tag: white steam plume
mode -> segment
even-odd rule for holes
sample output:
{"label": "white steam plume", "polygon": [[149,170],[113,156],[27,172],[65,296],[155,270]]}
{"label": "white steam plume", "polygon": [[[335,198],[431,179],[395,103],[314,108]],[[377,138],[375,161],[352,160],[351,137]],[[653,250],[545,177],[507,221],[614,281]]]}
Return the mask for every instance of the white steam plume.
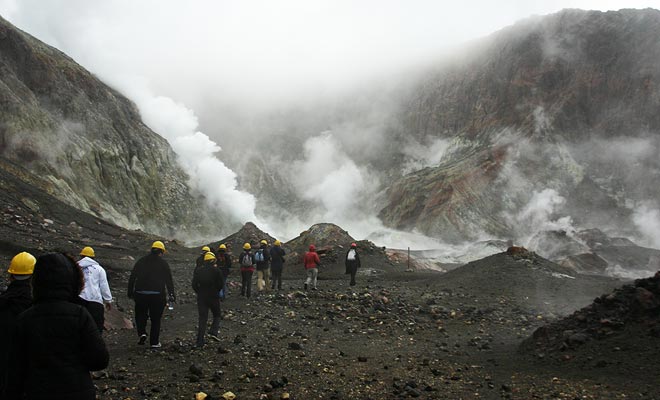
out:
{"label": "white steam plume", "polygon": [[452,141],[442,138],[438,138],[428,143],[423,143],[413,142],[404,147],[403,152],[406,156],[408,160],[402,169],[404,174],[423,169],[424,167],[437,166],[446,154]]}
{"label": "white steam plume", "polygon": [[632,217],[635,225],[643,236],[644,244],[649,245],[660,250],[660,210],[657,208],[652,208],[652,205],[648,204],[643,204],[635,209]]}
{"label": "white steam plume", "polygon": [[573,231],[571,216],[567,216],[556,219],[552,219],[557,209],[564,205],[566,201],[565,198],[559,195],[556,190],[547,188],[539,192],[535,190],[529,201],[516,217],[517,222],[524,232],[529,235],[540,231],[549,230],[558,230]]}
{"label": "white steam plume", "polygon": [[293,164],[294,171],[292,176],[296,177],[295,184],[303,198],[313,201],[321,207],[322,218],[327,221],[351,221],[364,215],[367,209],[365,201],[374,194],[378,184],[376,177],[371,175],[366,168],[361,168],[342,151],[340,143],[335,139],[331,132],[327,131],[318,136],[308,139],[304,145],[305,160]]}
{"label": "white steam plume", "polygon": [[136,102],[144,122],[154,130],[168,140],[176,154],[179,163],[189,176],[189,184],[192,189],[203,195],[210,206],[221,210],[225,215],[229,215],[235,222],[243,223],[249,221],[259,222],[255,214],[256,201],[253,195],[237,189],[237,175],[213,154],[222,149],[204,133],[197,131],[198,121],[193,111],[167,97],[153,95],[142,79],[113,77],[109,80]]}

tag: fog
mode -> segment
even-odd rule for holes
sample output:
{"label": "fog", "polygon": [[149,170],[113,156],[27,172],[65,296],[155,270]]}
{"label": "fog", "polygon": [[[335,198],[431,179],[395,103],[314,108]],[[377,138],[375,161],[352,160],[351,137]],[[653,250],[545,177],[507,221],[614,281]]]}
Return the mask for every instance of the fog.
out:
{"label": "fog", "polygon": [[[464,44],[534,14],[548,14],[564,8],[607,9],[660,7],[660,1],[468,1],[457,4],[433,1],[222,1],[191,1],[184,8],[178,2],[113,0],[101,2],[77,1],[0,0],[0,14],[18,27],[61,50],[136,103],[146,124],[170,142],[183,168],[188,172],[192,189],[205,196],[211,206],[223,208],[237,222],[252,221],[275,236],[288,239],[315,222],[336,222],[357,238],[370,237],[383,245],[402,248],[407,244],[417,248],[442,247],[437,239],[386,229],[376,216],[382,187],[387,184],[373,168],[385,146],[399,146],[408,159],[403,169],[410,171],[439,164],[452,145],[447,139],[390,144],[380,141],[393,126],[391,104],[380,95],[360,97],[354,94],[376,87],[383,92],[399,90],[396,81],[461,50]],[[295,160],[275,160],[267,167],[289,177],[289,187],[313,208],[300,214],[285,209],[281,215],[289,214],[285,223],[259,212],[253,188],[241,184],[241,176],[249,173],[250,163],[241,165],[236,150],[283,133],[300,137],[303,148]],[[521,225],[554,228],[571,225],[570,216],[555,216],[565,202],[557,187],[535,188],[526,208],[509,218]],[[652,235],[659,227],[657,204],[650,203],[639,209],[635,220],[641,231]],[[541,108],[533,113],[540,133],[548,123]],[[382,102],[363,108],[353,106],[375,100]],[[516,192],[530,194],[528,185]],[[341,104],[347,96],[353,103]],[[511,176],[519,174],[512,165]],[[647,243],[654,242],[653,236],[647,236]]]}

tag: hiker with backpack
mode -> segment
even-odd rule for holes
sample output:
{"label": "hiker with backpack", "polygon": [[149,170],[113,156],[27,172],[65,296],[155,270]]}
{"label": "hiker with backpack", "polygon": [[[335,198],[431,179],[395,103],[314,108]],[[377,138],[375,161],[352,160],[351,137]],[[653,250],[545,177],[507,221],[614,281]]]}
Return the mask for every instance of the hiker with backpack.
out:
{"label": "hiker with backpack", "polygon": [[346,274],[350,274],[351,279],[350,280],[350,286],[354,286],[356,283],[355,278],[357,270],[361,265],[359,255],[357,252],[357,243],[352,243],[346,255],[345,260]]}
{"label": "hiker with backpack", "polygon": [[217,251],[216,255],[217,259],[217,264],[221,271],[223,275],[223,282],[224,282],[222,290],[220,292],[220,298],[224,300],[226,298],[228,291],[227,281],[230,273],[232,263],[231,256],[227,251],[227,248],[225,244],[220,244]]}
{"label": "hiker with backpack", "polygon": [[256,264],[257,276],[257,286],[258,292],[267,291],[270,287],[270,259],[271,261],[270,253],[268,249],[268,244],[266,240],[260,240],[260,248],[255,252],[254,256],[254,260]]}
{"label": "hiker with backpack", "polygon": [[239,256],[239,260],[241,275],[241,296],[245,296],[249,299],[251,294],[252,277],[255,267],[254,255],[250,252],[251,248],[250,242],[243,245],[244,252]]}
{"label": "hiker with backpack", "polygon": [[317,290],[317,286],[318,266],[320,266],[320,259],[316,251],[315,245],[309,245],[309,251],[304,254],[303,263],[307,274],[307,278],[305,282],[304,287],[305,291],[309,289],[307,288],[311,285],[312,290]]}
{"label": "hiker with backpack", "polygon": [[273,290],[277,287],[278,291],[282,289],[282,277],[283,265],[285,261],[284,257],[287,253],[282,249],[280,240],[276,240],[270,250],[271,261],[271,265],[272,283],[271,287]]}

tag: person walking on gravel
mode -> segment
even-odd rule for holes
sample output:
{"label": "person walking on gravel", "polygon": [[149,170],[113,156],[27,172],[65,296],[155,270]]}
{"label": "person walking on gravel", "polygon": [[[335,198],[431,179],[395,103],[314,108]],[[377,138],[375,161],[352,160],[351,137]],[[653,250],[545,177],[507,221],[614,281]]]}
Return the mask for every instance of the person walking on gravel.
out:
{"label": "person walking on gravel", "polygon": [[7,272],[9,275],[9,285],[6,290],[0,296],[0,398],[5,398],[4,393],[6,385],[6,379],[9,368],[9,353],[12,348],[13,338],[13,331],[17,321],[18,315],[29,308],[32,304],[32,291],[31,280],[36,260],[30,253],[22,252],[14,256],[11,261]]}
{"label": "person walking on gravel", "polygon": [[[172,277],[169,265],[162,257],[166,250],[164,244],[160,241],[155,241],[152,245],[150,253],[137,261],[131,273],[128,283],[128,298],[135,300],[135,316],[137,331],[139,338],[138,344],[142,345],[146,343],[147,338],[149,338],[151,348],[160,348],[161,344],[159,340],[161,320],[166,304],[166,287],[170,303],[175,302],[175,295]],[[147,336],[146,327],[148,319],[152,319],[149,336]]]}
{"label": "person walking on gravel", "polygon": [[201,252],[199,256],[197,258],[195,264],[196,264],[195,268],[202,266],[204,263],[204,258],[206,253],[211,251],[209,246],[206,246],[206,245],[201,248]]}
{"label": "person walking on gravel", "polygon": [[271,263],[272,283],[271,289],[275,289],[277,287],[278,291],[282,289],[282,279],[283,265],[285,261],[284,257],[287,253],[282,249],[280,240],[276,240],[270,250]]}
{"label": "person walking on gravel", "polygon": [[107,367],[109,362],[109,353],[94,320],[85,307],[77,303],[78,295],[82,289],[84,280],[81,270],[73,258],[61,253],[45,254],[37,258],[32,279],[33,306],[19,315],[14,333],[10,363],[12,367],[9,372],[7,391],[2,398],[14,400],[23,399],[43,399],[92,400],[96,399],[96,389],[89,371],[100,371]]}
{"label": "person walking on gravel", "polygon": [[221,291],[220,298],[225,299],[228,293],[228,284],[227,286],[228,277],[230,273],[232,264],[231,255],[227,252],[227,248],[225,244],[220,244],[217,251],[216,255],[217,259],[216,263],[223,275],[223,287]]}
{"label": "person walking on gravel", "polygon": [[304,254],[303,263],[307,274],[307,278],[304,285],[304,289],[307,290],[311,286],[311,290],[317,290],[318,267],[320,264],[320,259],[316,251],[315,245],[309,245],[309,251]]}
{"label": "person walking on gravel", "polygon": [[346,255],[345,260],[346,274],[350,274],[350,286],[354,286],[356,283],[355,279],[358,268],[360,268],[360,260],[359,255],[357,251],[357,243],[352,243]]}
{"label": "person walking on gravel", "polygon": [[239,257],[239,261],[241,274],[241,296],[245,296],[249,299],[251,294],[252,276],[255,270],[255,266],[254,255],[250,252],[251,248],[250,243],[246,243],[242,246],[244,250]]}
{"label": "person walking on gravel", "polygon": [[84,287],[79,296],[83,304],[91,314],[100,332],[104,331],[104,309],[111,310],[112,297],[109,286],[106,273],[102,266],[95,260],[95,254],[94,249],[88,246],[83,248],[80,253],[80,259],[78,263],[83,273],[85,282]]}
{"label": "person walking on gravel", "polygon": [[209,332],[210,337],[219,342],[218,331],[221,317],[220,312],[220,304],[219,293],[223,286],[223,280],[222,273],[216,264],[216,256],[211,252],[206,252],[203,265],[195,269],[192,281],[192,287],[197,296],[198,316],[199,314],[198,330],[196,342],[196,347],[203,347],[205,343],[204,338],[207,325],[208,314],[210,309],[213,316],[212,323]]}
{"label": "person walking on gravel", "polygon": [[257,277],[257,288],[258,292],[267,291],[270,287],[270,259],[271,261],[270,253],[268,247],[268,242],[265,240],[260,240],[260,247],[254,254],[254,259],[256,263]]}

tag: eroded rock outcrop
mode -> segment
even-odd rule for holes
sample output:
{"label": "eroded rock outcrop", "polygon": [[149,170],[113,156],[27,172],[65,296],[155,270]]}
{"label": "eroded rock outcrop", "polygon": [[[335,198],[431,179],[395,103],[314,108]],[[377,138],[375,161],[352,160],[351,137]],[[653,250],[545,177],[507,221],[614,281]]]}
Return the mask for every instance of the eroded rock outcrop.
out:
{"label": "eroded rock outcrop", "polygon": [[208,216],[203,203],[192,195],[187,184],[187,176],[177,164],[175,155],[166,140],[149,129],[142,121],[135,105],[119,93],[102,82],[60,51],[39,41],[0,18],[0,155],[23,166],[39,178],[33,182],[59,199],[75,207],[127,227],[140,227],[169,235],[198,232],[215,228],[205,222],[204,215]]}

